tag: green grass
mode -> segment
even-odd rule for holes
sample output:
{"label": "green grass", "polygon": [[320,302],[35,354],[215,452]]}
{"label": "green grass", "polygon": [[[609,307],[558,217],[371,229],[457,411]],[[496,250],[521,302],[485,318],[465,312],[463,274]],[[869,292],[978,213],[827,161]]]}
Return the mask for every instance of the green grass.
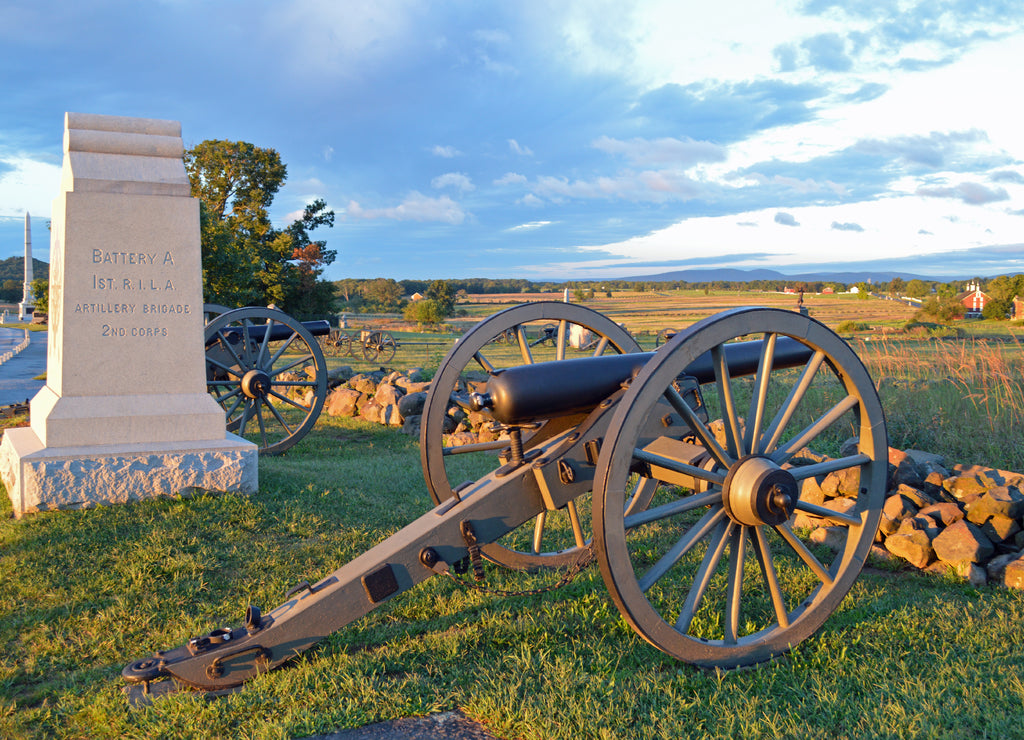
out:
{"label": "green grass", "polygon": [[[128,662],[219,626],[240,623],[246,604],[275,607],[292,584],[321,577],[429,509],[415,440],[379,426],[323,417],[315,431],[283,457],[260,460],[261,490],[252,496],[205,496],[35,515],[0,525],[0,737],[300,737],[388,719],[459,708],[504,738],[854,737],[1022,737],[1024,654],[1024,595],[999,588],[974,589],[947,578],[879,570],[866,573],[820,632],[779,661],[729,674],[700,671],[666,657],[632,632],[611,604],[594,566],[566,588],[536,597],[500,597],[464,589],[445,578],[434,578],[331,637],[292,664],[255,680],[240,693],[211,702],[187,693],[166,697],[147,708],[130,710],[121,692],[120,670]],[[497,588],[524,589],[552,578],[488,569],[488,581]]]}

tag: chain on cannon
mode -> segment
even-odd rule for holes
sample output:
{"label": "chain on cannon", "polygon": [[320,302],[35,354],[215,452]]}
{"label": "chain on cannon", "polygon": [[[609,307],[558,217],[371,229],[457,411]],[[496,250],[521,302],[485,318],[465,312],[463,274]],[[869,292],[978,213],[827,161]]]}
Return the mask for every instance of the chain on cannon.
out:
{"label": "chain on cannon", "polygon": [[[466,570],[467,560],[486,559],[509,569],[578,571],[593,556],[612,599],[626,621],[647,641],[674,658],[699,666],[733,668],[772,659],[814,634],[845,597],[863,566],[880,517],[887,469],[887,441],[883,414],[871,378],[852,350],[824,325],[799,313],[774,309],[735,309],[703,320],[679,332],[654,352],[643,352],[630,334],[606,317],[577,305],[543,302],[514,307],[482,321],[451,349],[435,376],[422,417],[421,452],[426,483],[436,507],[362,555],[313,584],[302,582],[266,615],[250,605],[241,626],[220,628],[127,666],[122,673],[136,696],[187,688],[212,693],[233,690],[257,674],[276,668],[336,631],[434,575]],[[486,417],[499,438],[455,446],[444,444],[456,418],[467,413]],[[827,502],[810,482],[840,472],[846,487]],[[535,344],[536,326],[556,326],[550,342]],[[819,526],[829,537],[808,537]]]}

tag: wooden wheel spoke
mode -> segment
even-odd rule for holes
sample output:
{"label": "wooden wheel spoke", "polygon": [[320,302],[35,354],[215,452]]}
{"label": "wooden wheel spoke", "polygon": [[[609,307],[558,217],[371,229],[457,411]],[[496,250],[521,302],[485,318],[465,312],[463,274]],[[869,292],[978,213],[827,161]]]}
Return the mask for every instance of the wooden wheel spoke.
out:
{"label": "wooden wheel spoke", "polygon": [[738,526],[733,529],[730,539],[729,573],[726,596],[726,611],[724,623],[724,643],[729,644],[736,644],[738,636],[741,608],[743,573],[743,563],[745,554],[746,532],[746,527]]}
{"label": "wooden wheel spoke", "polygon": [[803,448],[807,446],[822,433],[831,426],[848,411],[858,404],[858,399],[852,395],[848,395],[782,447],[774,451],[771,455],[771,459],[778,464],[781,465],[788,461]]}
{"label": "wooden wheel spoke", "polygon": [[604,337],[602,336],[595,346],[592,356],[601,356],[605,351],[609,345],[609,341],[608,337]]}
{"label": "wooden wheel spoke", "polygon": [[751,453],[760,452],[754,446],[760,438],[765,412],[776,343],[778,335],[774,333],[769,333],[764,337],[757,371],[754,380],[752,396],[747,418],[747,424],[744,439],[744,445],[746,450]]}
{"label": "wooden wheel spoke", "polygon": [[[216,342],[209,344],[214,344],[219,343],[226,352],[231,355],[237,366],[244,371],[252,367],[251,365],[246,363],[238,354],[233,347],[222,329],[216,333]],[[206,360],[239,377],[241,375],[229,367],[220,364],[220,363],[210,359],[208,351]]]}
{"label": "wooden wheel spoke", "polygon": [[714,435],[683,398],[675,388],[670,386],[665,389],[663,394],[672,406],[684,419],[698,438],[700,442],[722,468],[728,469],[735,462],[734,458],[721,447]]}
{"label": "wooden wheel spoke", "polygon": [[493,375],[495,371],[495,367],[485,356],[482,351],[477,351],[473,356],[473,358],[482,369],[489,375]]}
{"label": "wooden wheel spoke", "polygon": [[304,405],[278,392],[272,388],[269,392],[269,395],[304,412],[308,412],[311,408],[311,406]]}
{"label": "wooden wheel spoke", "polygon": [[567,336],[567,322],[565,319],[561,319],[558,323],[557,327],[556,344],[556,361],[561,361],[565,359]]}
{"label": "wooden wheel spoke", "polygon": [[802,501],[798,501],[795,508],[800,511],[810,515],[831,520],[835,522],[852,526],[859,526],[863,523],[860,516],[854,514],[835,511],[822,506],[817,505]]}
{"label": "wooden wheel spoke", "polygon": [[817,350],[802,370],[801,375],[790,391],[766,432],[758,448],[762,453],[766,454],[773,451],[785,429],[811,384],[817,372],[825,358],[825,352]]}
{"label": "wooden wheel spoke", "polygon": [[542,511],[535,518],[532,542],[532,546],[534,554],[540,554],[542,551],[542,544],[544,529],[547,517],[547,511]]}
{"label": "wooden wheel spoke", "polygon": [[789,471],[795,480],[799,481],[859,466],[872,461],[867,454],[859,453],[855,455],[828,460],[818,463],[790,467]]}
{"label": "wooden wheel spoke", "polygon": [[675,624],[675,628],[682,633],[688,633],[694,616],[699,608],[710,581],[721,559],[731,531],[737,525],[728,519],[722,519],[709,539],[708,546],[703,559],[694,577],[694,583],[688,593],[681,612]]}
{"label": "wooden wheel spoke", "polygon": [[764,580],[770,595],[777,622],[781,628],[785,628],[789,626],[788,612],[785,603],[785,599],[779,583],[768,541],[762,526],[753,527],[754,533],[752,543]]}
{"label": "wooden wheel spoke", "polygon": [[720,486],[724,484],[726,476],[718,472],[711,471],[678,461],[638,448],[633,453],[634,459],[675,472],[685,474],[700,480]]}
{"label": "wooden wheel spoke", "polygon": [[833,582],[832,577],[821,563],[807,547],[792,531],[788,524],[784,523],[783,524],[775,526],[775,530],[782,536],[798,556],[817,577],[821,582],[827,586],[831,586]]}
{"label": "wooden wheel spoke", "polygon": [[[282,342],[280,347],[275,351],[269,363],[266,367],[273,367],[286,352],[294,340],[299,337],[299,333],[294,330],[287,340]],[[311,359],[313,355],[309,354],[306,359]]]}
{"label": "wooden wheel spoke", "polygon": [[294,431],[283,417],[276,407],[271,404],[266,404],[267,408],[271,411],[276,420],[285,430],[289,436],[295,433]]}
{"label": "wooden wheel spoke", "polygon": [[532,354],[529,341],[526,335],[525,329],[521,323],[515,327],[515,333],[516,339],[520,352],[522,360],[524,364],[534,364],[534,360]]}
{"label": "wooden wheel spoke", "polygon": [[[235,377],[240,379],[243,373],[241,373],[233,367],[224,364],[208,356],[206,358],[206,362],[211,365]],[[235,355],[236,362],[240,368],[241,365],[241,361]],[[218,382],[222,383],[226,381],[208,381],[211,382]]]}
{"label": "wooden wheel spoke", "polygon": [[726,515],[724,507],[715,507],[709,511],[682,536],[662,558],[638,580],[641,590],[646,592],[661,578],[701,539],[706,536]]}
{"label": "wooden wheel spoke", "polygon": [[566,510],[568,515],[576,546],[582,548],[587,546],[586,536],[584,536],[581,522],[577,506],[575,500],[571,500],[566,505]]}
{"label": "wooden wheel spoke", "polygon": [[663,504],[625,517],[623,521],[624,526],[627,531],[639,526],[682,514],[706,506],[712,506],[722,503],[723,496],[721,490],[717,490],[701,494],[697,494]]}
{"label": "wooden wheel spoke", "polygon": [[735,459],[742,457],[746,452],[744,448],[735,401],[732,390],[731,378],[726,355],[723,349],[723,345],[717,345],[711,349],[712,361],[719,397],[722,407],[723,420],[725,424],[728,453]]}
{"label": "wooden wheel spoke", "polygon": [[[312,363],[315,365],[314,359],[312,353],[298,358],[288,364],[273,370],[268,374],[273,378],[289,371],[296,366],[308,363]],[[266,367],[273,367],[271,364]]]}

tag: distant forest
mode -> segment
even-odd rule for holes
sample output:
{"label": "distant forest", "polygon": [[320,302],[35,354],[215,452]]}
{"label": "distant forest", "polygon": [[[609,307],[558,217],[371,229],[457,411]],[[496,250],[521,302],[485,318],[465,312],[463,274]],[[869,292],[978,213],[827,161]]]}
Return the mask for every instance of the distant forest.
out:
{"label": "distant forest", "polygon": [[[24,257],[11,257],[0,262],[0,303],[17,303],[21,301],[23,296],[24,270]],[[49,264],[33,258],[33,277],[47,279],[49,275]]]}

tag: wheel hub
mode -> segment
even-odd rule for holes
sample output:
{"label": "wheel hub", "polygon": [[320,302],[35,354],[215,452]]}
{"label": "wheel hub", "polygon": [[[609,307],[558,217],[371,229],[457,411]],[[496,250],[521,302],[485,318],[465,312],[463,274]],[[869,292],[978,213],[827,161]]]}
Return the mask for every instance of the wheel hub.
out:
{"label": "wheel hub", "polygon": [[257,369],[253,369],[248,371],[243,377],[241,383],[243,392],[248,398],[266,397],[269,393],[272,384],[270,376],[264,371]]}
{"label": "wheel hub", "polygon": [[799,486],[791,473],[780,467],[769,458],[761,456],[749,456],[738,461],[727,477],[722,491],[727,512],[734,521],[746,526],[777,525],[787,521],[793,513],[799,496]]}

